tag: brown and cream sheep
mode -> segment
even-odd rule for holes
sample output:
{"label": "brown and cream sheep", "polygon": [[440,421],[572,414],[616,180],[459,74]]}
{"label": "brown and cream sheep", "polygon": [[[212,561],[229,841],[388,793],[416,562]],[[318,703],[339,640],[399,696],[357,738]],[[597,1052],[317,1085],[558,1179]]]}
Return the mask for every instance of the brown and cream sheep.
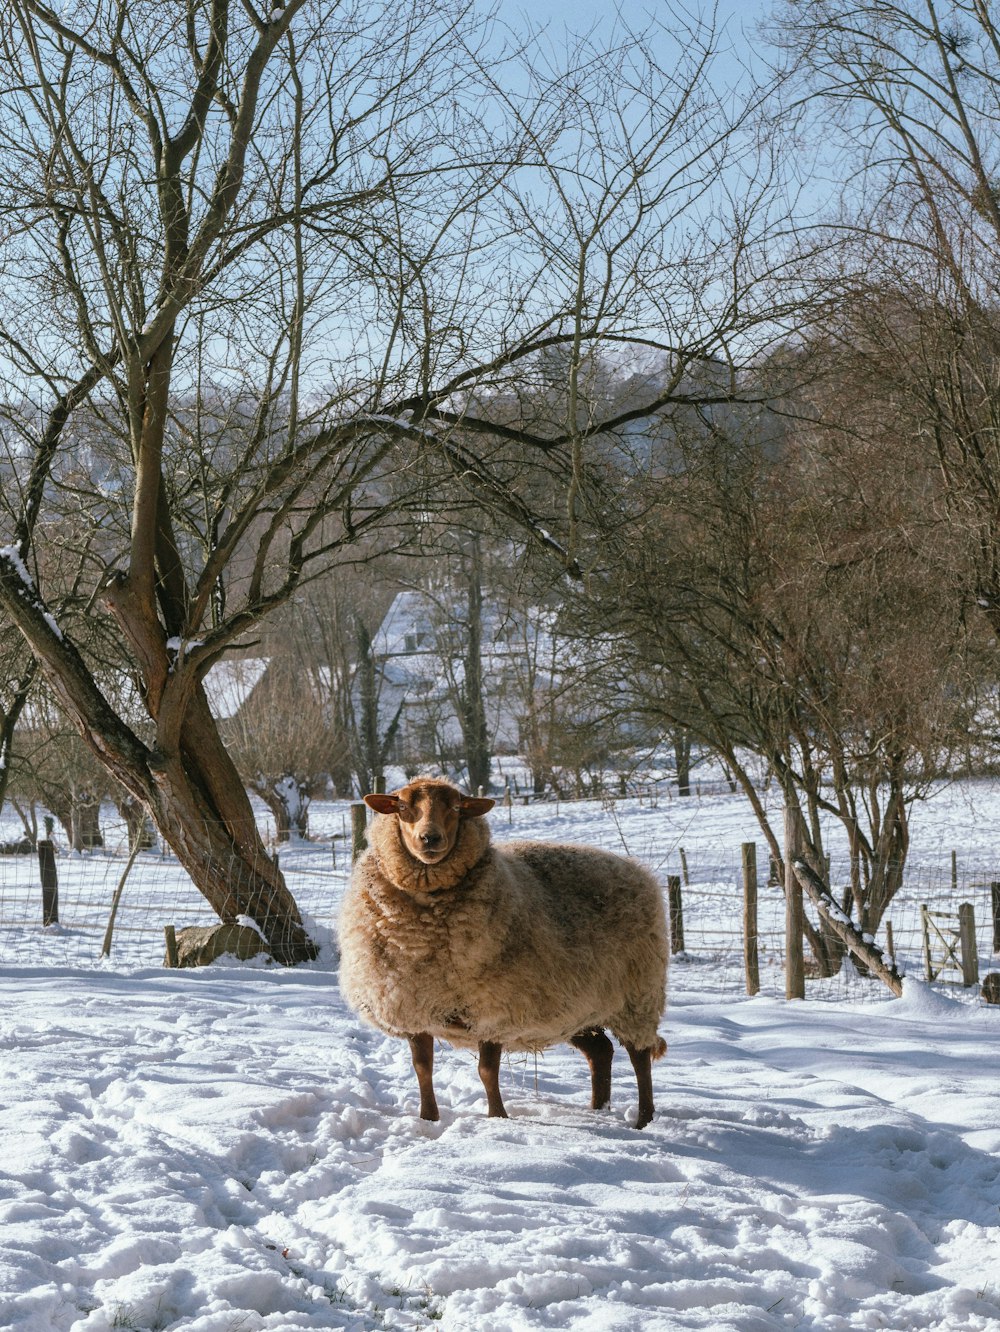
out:
{"label": "brown and cream sheep", "polygon": [[592,848],[534,842],[492,845],[485,815],[495,802],[465,796],[449,782],[421,777],[394,793],[364,797],[376,814],[369,832],[369,847],[356,864],[340,918],[341,990],[349,1004],[382,1031],[408,1039],[419,1086],[421,1118],[439,1119],[432,1078],[434,1038],[479,1051],[479,1072],[487,1095],[489,1116],[506,1117],[498,1077],[502,1050],[536,1051],[561,1041],[579,1048],[590,1063],[593,1108],[609,1104],[613,1047],[604,1030],[608,1027],[628,1051],[638,1083],[638,1128],[653,1118],[651,1062],[667,1050],[657,1028],[664,1009],[668,949],[662,895],[653,875],[633,860]]}

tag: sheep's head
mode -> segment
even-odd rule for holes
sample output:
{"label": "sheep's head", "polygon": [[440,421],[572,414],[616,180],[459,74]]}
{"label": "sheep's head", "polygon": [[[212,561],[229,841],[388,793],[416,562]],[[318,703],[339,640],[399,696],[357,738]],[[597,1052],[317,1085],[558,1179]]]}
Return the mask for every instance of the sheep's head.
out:
{"label": "sheep's head", "polygon": [[462,819],[485,815],[496,804],[492,799],[467,796],[448,783],[437,779],[417,779],[394,793],[364,795],[365,803],[377,813],[397,817],[403,843],[412,856],[423,864],[434,865],[444,860],[454,847]]}

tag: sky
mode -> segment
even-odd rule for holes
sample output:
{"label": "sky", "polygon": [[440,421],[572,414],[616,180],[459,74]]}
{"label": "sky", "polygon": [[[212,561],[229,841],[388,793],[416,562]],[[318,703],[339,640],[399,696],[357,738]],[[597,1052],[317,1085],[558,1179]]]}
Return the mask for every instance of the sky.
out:
{"label": "sky", "polygon": [[[539,0],[527,7],[521,0],[500,0],[499,11],[504,16],[525,16],[532,24],[551,23],[554,30],[566,26],[572,31],[586,30],[596,24],[606,22],[617,8],[605,0]],[[719,29],[725,27],[737,49],[742,47],[741,30],[748,30],[772,8],[772,0],[720,0],[714,5],[696,0],[679,0],[679,7],[695,15],[701,13],[707,16],[715,9]],[[618,9],[627,22],[640,25],[645,17],[663,14],[670,9],[667,0],[621,0]]]}

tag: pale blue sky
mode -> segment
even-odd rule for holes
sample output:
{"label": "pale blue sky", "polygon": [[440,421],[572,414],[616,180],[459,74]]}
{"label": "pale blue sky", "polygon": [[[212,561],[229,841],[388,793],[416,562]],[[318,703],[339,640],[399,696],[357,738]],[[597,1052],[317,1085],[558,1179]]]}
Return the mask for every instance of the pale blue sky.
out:
{"label": "pale blue sky", "polygon": [[[610,22],[618,10],[629,24],[641,27],[646,18],[668,15],[672,6],[669,0],[620,0],[616,6],[612,0],[499,0],[499,14],[514,26],[548,24],[551,35],[558,41],[564,27],[575,33],[586,32],[600,24]],[[720,37],[715,73],[726,70],[728,48],[732,54],[733,78],[738,77],[737,62],[750,63],[757,45],[752,39],[753,27],[773,9],[774,0],[695,0],[672,0],[679,12],[708,19],[714,11],[717,30],[726,34]]]}
{"label": "pale blue sky", "polygon": [[[555,24],[565,24],[574,30],[585,30],[614,14],[616,6],[608,0],[530,0],[500,0],[500,12],[511,16],[525,14],[534,23],[550,20]],[[718,0],[714,5],[708,0],[678,0],[678,6],[693,15],[701,14],[709,15],[714,8],[720,27],[724,22],[735,36],[742,26],[749,28],[769,11],[773,0]],[[640,24],[644,16],[667,12],[670,6],[663,0],[622,0],[618,8],[626,19]]]}

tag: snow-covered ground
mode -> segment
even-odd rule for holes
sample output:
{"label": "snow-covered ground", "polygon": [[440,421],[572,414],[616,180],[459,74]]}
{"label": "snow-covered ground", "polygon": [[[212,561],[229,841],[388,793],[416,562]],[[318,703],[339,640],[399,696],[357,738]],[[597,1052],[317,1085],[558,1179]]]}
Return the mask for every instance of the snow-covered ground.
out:
{"label": "snow-covered ground", "polygon": [[[591,1113],[584,1060],[566,1047],[506,1063],[501,1076],[510,1120],[488,1121],[473,1056],[443,1048],[436,1054],[440,1124],[420,1122],[407,1047],[366,1028],[340,1001],[332,943],[314,965],[287,971],[257,963],[173,973],[159,966],[155,929],[137,929],[144,881],[167,887],[169,867],[127,883],[111,963],[94,960],[121,865],[102,867],[101,919],[89,923],[82,906],[98,860],[59,858],[67,923],[56,933],[4,925],[21,910],[27,859],[0,857],[0,1327],[51,1332],[443,1327],[468,1332],[770,1329],[1000,1329],[1000,1012],[956,990],[930,989],[912,973],[901,1001],[862,981],[799,1003],[740,994],[740,966],[721,971],[709,955],[711,928],[721,931],[723,899],[736,903],[740,841],[760,838],[742,801],[719,796],[705,801],[524,808],[494,813],[495,835],[561,836],[627,848],[674,874],[684,845],[692,881],[684,900],[691,958],[672,967],[667,1058],[653,1067],[658,1117],[641,1133],[630,1127],[636,1104],[628,1061],[618,1053],[611,1111]],[[926,899],[957,851],[963,890],[999,877],[992,841],[1000,805],[992,786],[949,787],[929,805],[914,828],[915,894]],[[290,878],[320,930],[331,923],[345,878],[325,846],[283,856]],[[337,831],[343,810],[314,811],[316,830]]]}

